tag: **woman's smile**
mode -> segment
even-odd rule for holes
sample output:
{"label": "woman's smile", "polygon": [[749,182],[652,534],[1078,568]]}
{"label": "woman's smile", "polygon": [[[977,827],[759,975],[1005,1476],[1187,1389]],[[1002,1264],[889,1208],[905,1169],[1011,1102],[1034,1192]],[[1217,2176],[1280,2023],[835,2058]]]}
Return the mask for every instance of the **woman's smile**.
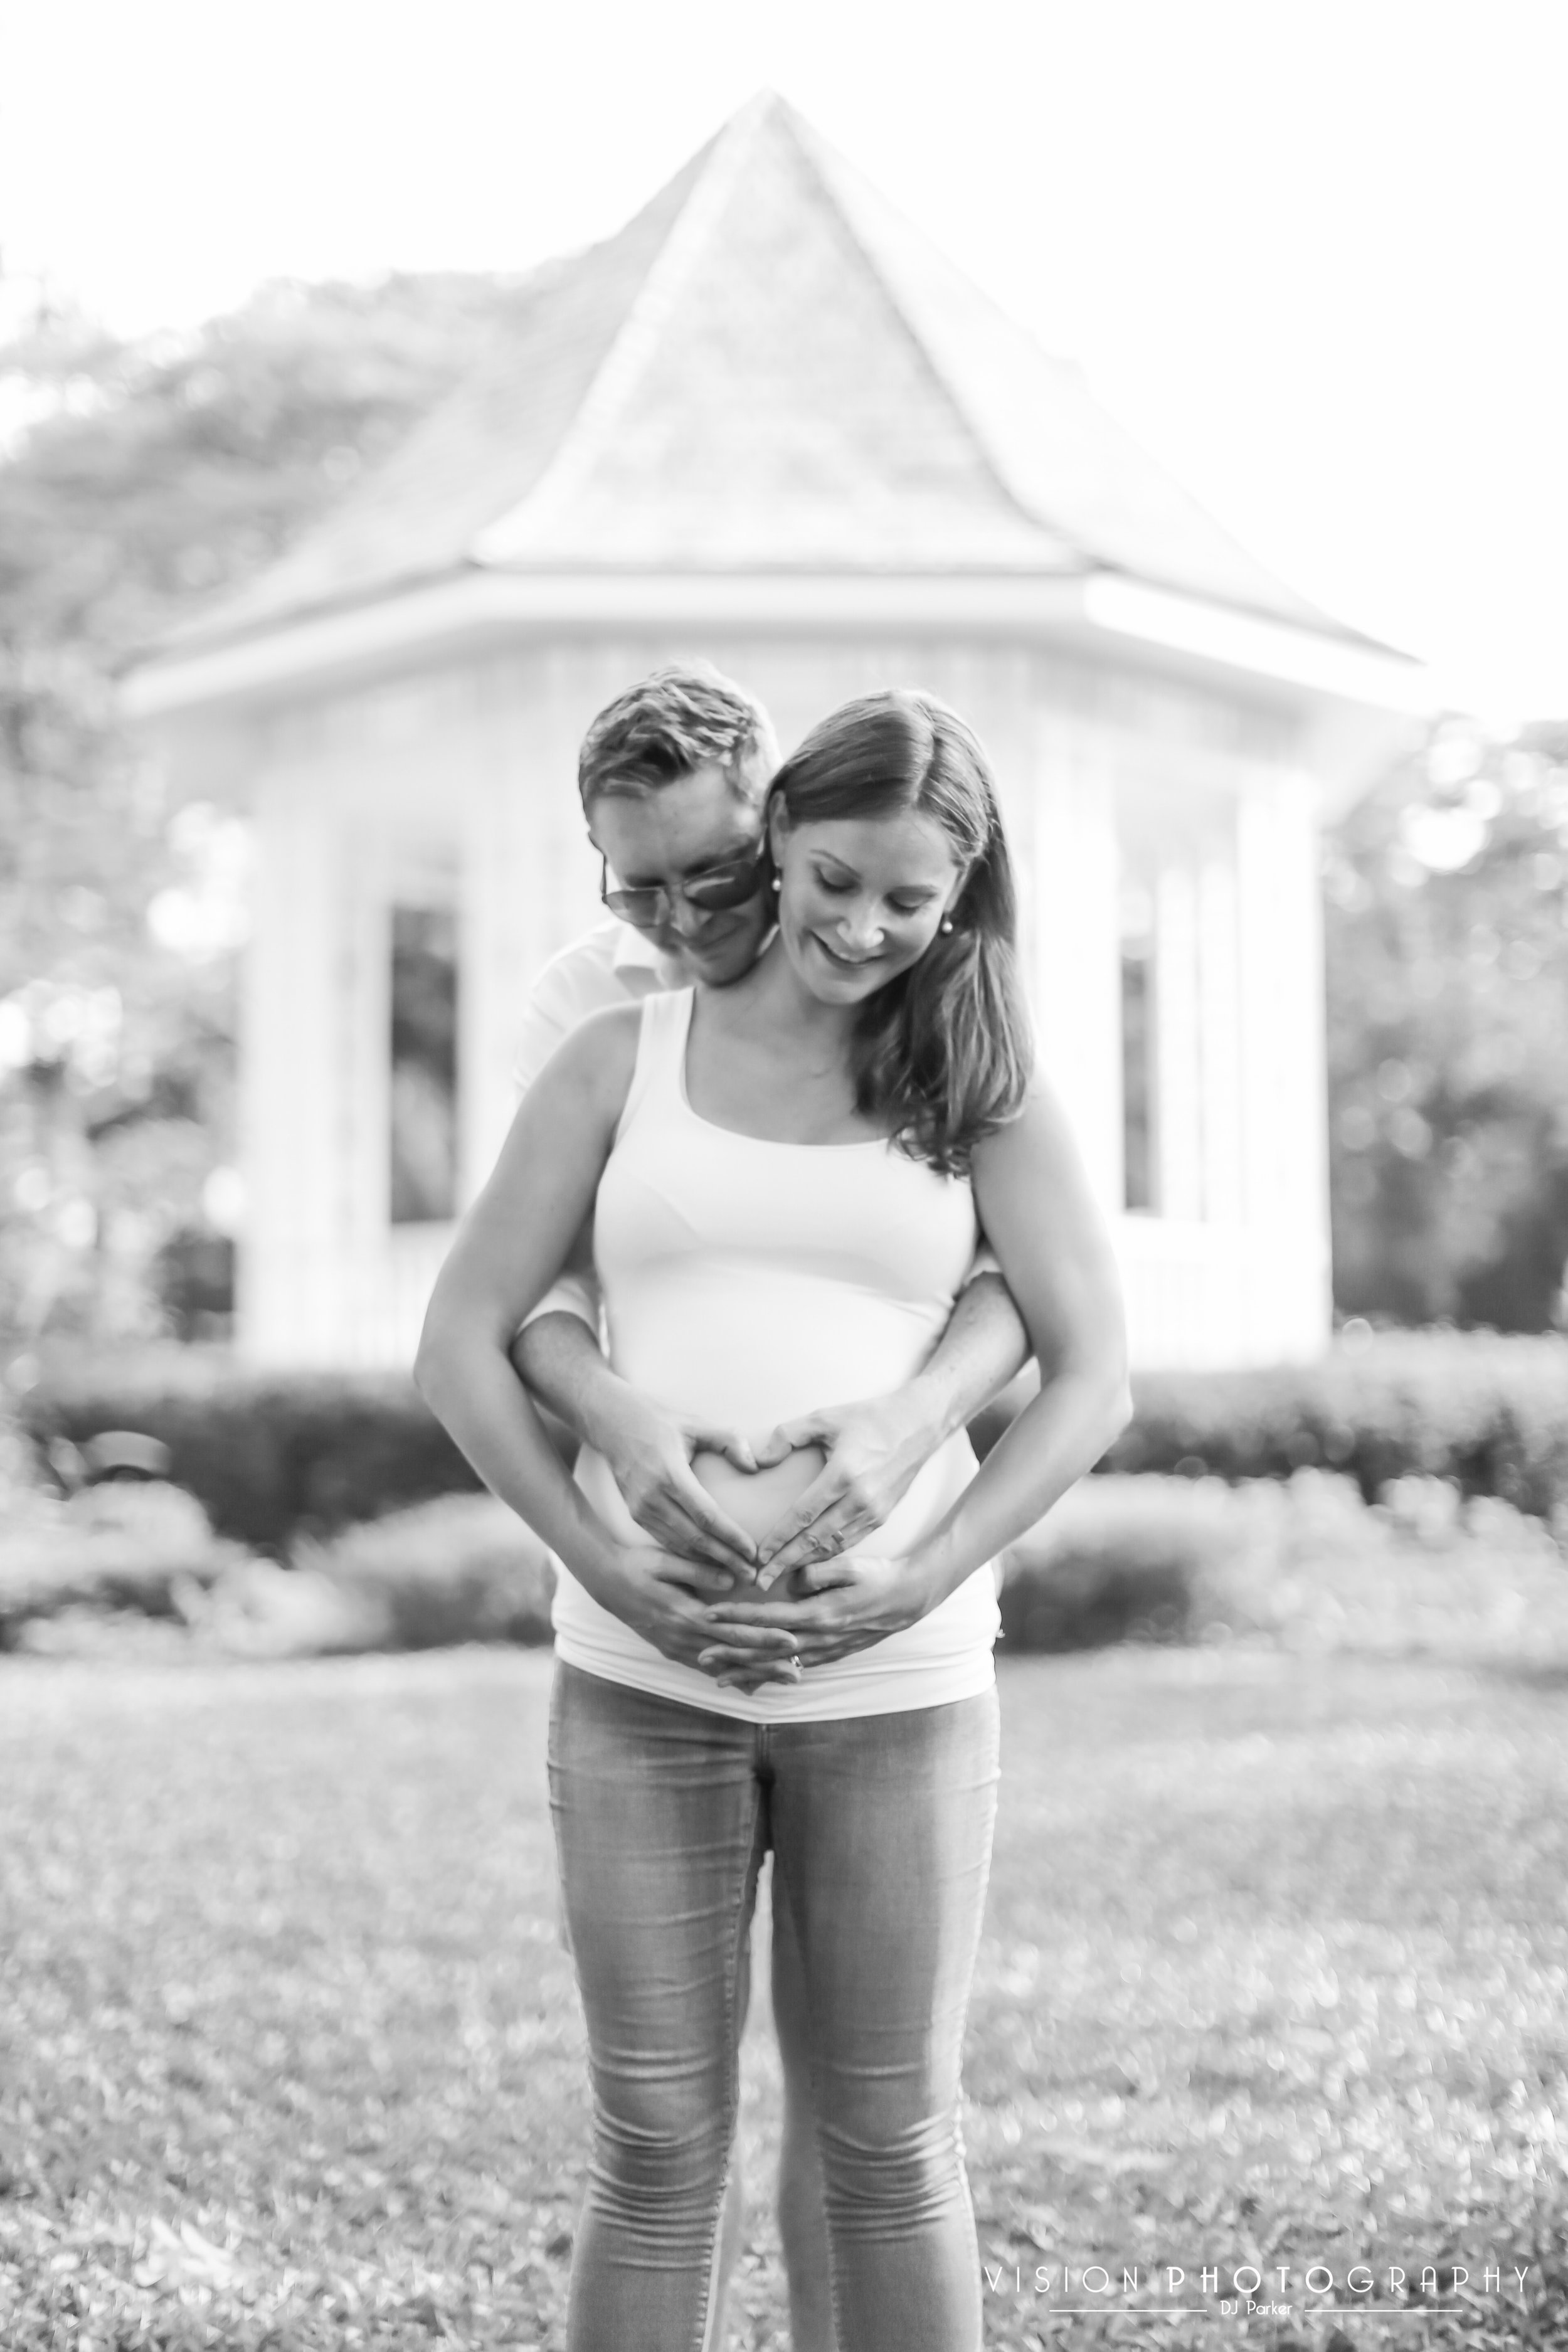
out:
{"label": "woman's smile", "polygon": [[831,963],[847,971],[858,971],[885,960],[887,950],[885,945],[863,955],[852,956],[833,948],[819,931],[807,934]]}

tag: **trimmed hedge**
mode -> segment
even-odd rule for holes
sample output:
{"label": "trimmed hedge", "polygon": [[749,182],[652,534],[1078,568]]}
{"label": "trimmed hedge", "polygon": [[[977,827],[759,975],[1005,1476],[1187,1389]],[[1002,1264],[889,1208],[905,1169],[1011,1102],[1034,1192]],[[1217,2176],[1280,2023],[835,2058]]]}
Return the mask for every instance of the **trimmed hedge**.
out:
{"label": "trimmed hedge", "polygon": [[1136,1416],[1100,1465],[1107,1472],[1283,1478],[1308,1465],[1335,1470],[1352,1477],[1370,1503],[1390,1481],[1409,1475],[1449,1480],[1463,1496],[1492,1496],[1545,1521],[1568,1509],[1568,1339],[1423,1330],[1382,1334],[1355,1346],[1341,1343],[1316,1363],[1232,1373],[1172,1373],[1143,1376],[1135,1381]]}
{"label": "trimmed hedge", "polygon": [[43,1456],[62,1439],[77,1446],[108,1429],[132,1430],[156,1438],[170,1449],[169,1478],[200,1499],[216,1534],[280,1557],[297,1535],[321,1534],[447,1493],[475,1490],[479,1482],[405,1375],[388,1372],[289,1372],[245,1369],[224,1357],[194,1350],[160,1356],[125,1370],[86,1369],[46,1377],[17,1402],[17,1418]]}
{"label": "trimmed hedge", "polygon": [[[1100,1466],[1104,1472],[1282,1479],[1306,1465],[1340,1471],[1353,1478],[1368,1502],[1401,1476],[1441,1476],[1465,1496],[1494,1496],[1542,1520],[1568,1517],[1568,1339],[1440,1332],[1382,1334],[1359,1347],[1341,1343],[1317,1363],[1241,1372],[1145,1374],[1135,1382],[1136,1417]],[[257,1371],[209,1350],[166,1353],[129,1370],[83,1370],[47,1375],[17,1403],[19,1421],[43,1455],[61,1438],[79,1446],[107,1429],[138,1430],[169,1446],[171,1479],[200,1498],[217,1534],[280,1557],[298,1536],[327,1533],[446,1493],[473,1491],[479,1483],[403,1374]],[[1011,1415],[1005,1408],[983,1417],[992,1440]]]}

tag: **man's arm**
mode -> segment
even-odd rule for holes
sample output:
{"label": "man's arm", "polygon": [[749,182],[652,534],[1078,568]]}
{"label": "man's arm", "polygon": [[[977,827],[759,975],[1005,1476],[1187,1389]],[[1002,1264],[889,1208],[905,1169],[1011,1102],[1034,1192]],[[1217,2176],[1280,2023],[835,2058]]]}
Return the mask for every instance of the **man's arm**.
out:
{"label": "man's arm", "polygon": [[[572,1470],[584,1440],[576,1421],[549,1402],[561,1381],[549,1378],[554,1357],[549,1342],[524,1339],[542,1323],[577,1327],[595,1355],[599,1349],[600,1301],[593,1257],[593,1220],[590,1214],[575,1240],[564,1268],[510,1343],[508,1354],[516,1376],[530,1391],[546,1433],[566,1468]],[[529,1364],[536,1360],[544,1377],[542,1381],[530,1380]]]}
{"label": "man's arm", "polygon": [[701,1450],[723,1454],[742,1471],[759,1466],[749,1446],[735,1433],[669,1412],[612,1371],[584,1311],[544,1311],[521,1328],[510,1347],[512,1365],[537,1402],[583,1443],[603,1455],[635,1521],[666,1549],[751,1574],[757,1555],[752,1539],[722,1512],[692,1474],[691,1455]]}
{"label": "man's arm", "polygon": [[931,1455],[1013,1381],[1032,1353],[1022,1318],[999,1271],[976,1273],[960,1294],[942,1338],[928,1362],[906,1386],[889,1394],[823,1410],[782,1425],[755,1451],[758,1465],[770,1464],[807,1443],[821,1445],[828,1455],[822,1471],[761,1548],[760,1559],[770,1583],[797,1565],[822,1560],[862,1541],[887,1519]]}

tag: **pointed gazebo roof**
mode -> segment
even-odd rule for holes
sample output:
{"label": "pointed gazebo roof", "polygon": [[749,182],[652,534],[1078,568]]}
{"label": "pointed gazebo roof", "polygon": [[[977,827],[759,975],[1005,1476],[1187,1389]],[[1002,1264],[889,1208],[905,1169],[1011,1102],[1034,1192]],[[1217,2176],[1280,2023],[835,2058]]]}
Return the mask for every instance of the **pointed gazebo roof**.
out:
{"label": "pointed gazebo roof", "polygon": [[279,562],[164,641],[160,654],[178,659],[482,572],[550,575],[903,574],[1079,580],[1107,573],[1318,635],[1357,641],[1251,559],[1096,405],[1078,368],[1048,355],[908,225],[779,98],[754,100],[613,238],[539,272],[487,359],[362,487]]}

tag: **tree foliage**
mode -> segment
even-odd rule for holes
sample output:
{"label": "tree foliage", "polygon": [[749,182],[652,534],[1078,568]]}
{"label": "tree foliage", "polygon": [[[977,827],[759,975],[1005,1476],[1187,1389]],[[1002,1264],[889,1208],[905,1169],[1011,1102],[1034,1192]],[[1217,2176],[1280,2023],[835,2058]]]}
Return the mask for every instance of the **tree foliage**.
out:
{"label": "tree foliage", "polygon": [[444,274],[395,277],[376,287],[278,285],[190,336],[126,343],[78,318],[38,312],[0,351],[0,1337],[27,1342],[62,1327],[108,1335],[157,1325],[159,1271],[183,1265],[204,1227],[203,1182],[228,1151],[233,958],[239,929],[239,829],[216,811],[168,809],[116,719],[112,680],[129,654],[209,596],[264,565],[397,442],[465,368],[519,293],[512,281]]}
{"label": "tree foliage", "polygon": [[1330,845],[1326,876],[1335,1289],[1345,1312],[1409,1323],[1438,1321],[1536,1331],[1562,1318],[1568,1216],[1568,723],[1535,726],[1505,741],[1451,720],[1437,728],[1419,759],[1399,768],[1352,813]]}

